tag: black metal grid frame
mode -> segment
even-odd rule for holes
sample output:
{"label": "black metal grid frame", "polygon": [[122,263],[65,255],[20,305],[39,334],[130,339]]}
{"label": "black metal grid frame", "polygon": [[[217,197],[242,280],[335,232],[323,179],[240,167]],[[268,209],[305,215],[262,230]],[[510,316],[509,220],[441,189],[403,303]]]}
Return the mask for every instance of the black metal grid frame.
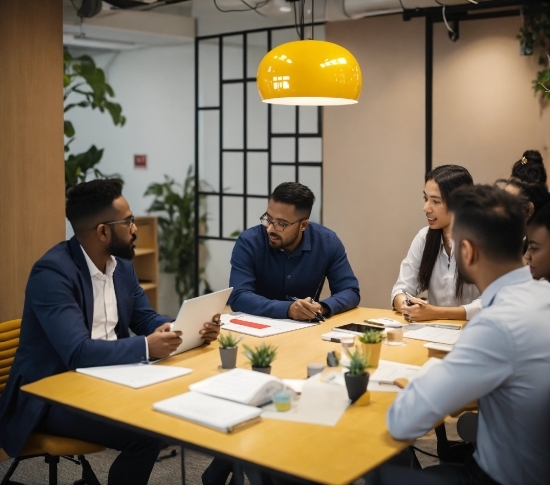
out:
{"label": "black metal grid frame", "polygon": [[[247,226],[247,199],[264,199],[266,203],[274,187],[272,183],[272,167],[277,166],[294,167],[294,181],[299,181],[299,167],[319,167],[321,178],[321,189],[323,182],[322,162],[299,162],[299,139],[308,138],[322,138],[322,107],[317,107],[317,131],[313,133],[300,133],[300,106],[295,106],[295,130],[287,133],[272,133],[272,105],[267,103],[267,148],[248,148],[248,120],[247,107],[248,83],[256,81],[256,77],[248,77],[248,35],[265,32],[267,36],[267,54],[272,48],[272,32],[278,30],[295,29],[293,25],[218,34],[195,38],[195,229],[195,265],[195,294],[199,295],[199,246],[201,241],[210,240],[235,241],[236,238],[224,237],[223,204],[225,198],[241,198],[243,202],[242,226],[244,231]],[[201,178],[199,154],[199,145],[201,137],[201,130],[199,117],[201,112],[210,110],[219,112],[219,150],[218,157],[219,171],[218,190],[210,191],[201,190],[199,182]],[[223,87],[229,84],[243,84],[243,148],[224,148],[223,144],[224,98]],[[199,68],[200,64],[199,51],[200,43],[206,41],[218,41],[218,104],[214,106],[199,106]],[[268,191],[265,195],[249,194],[247,190],[248,162],[248,153],[267,153]],[[243,153],[243,193],[227,193],[223,191],[223,154],[232,153]],[[224,79],[223,72],[223,42],[224,38],[242,36],[242,78]],[[217,236],[199,235],[200,197],[217,196],[219,217]],[[272,161],[272,138],[294,138],[294,162],[282,162]],[[316,194],[318,201],[322,201],[322,194]],[[322,21],[313,25],[324,25]]]}

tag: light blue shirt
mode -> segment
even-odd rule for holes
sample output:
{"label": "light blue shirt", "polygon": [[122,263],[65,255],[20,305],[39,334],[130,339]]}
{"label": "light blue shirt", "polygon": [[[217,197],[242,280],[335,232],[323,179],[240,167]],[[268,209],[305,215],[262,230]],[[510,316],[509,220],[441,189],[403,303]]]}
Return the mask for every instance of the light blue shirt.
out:
{"label": "light blue shirt", "polygon": [[474,400],[479,399],[479,420],[475,458],[479,466],[495,480],[503,485],[546,485],[550,479],[550,285],[545,281],[533,281],[528,267],[510,272],[491,283],[482,295],[483,310],[468,323],[453,350],[441,363],[411,383],[400,393],[387,414],[388,430],[397,439],[414,439],[425,434],[436,422]]}

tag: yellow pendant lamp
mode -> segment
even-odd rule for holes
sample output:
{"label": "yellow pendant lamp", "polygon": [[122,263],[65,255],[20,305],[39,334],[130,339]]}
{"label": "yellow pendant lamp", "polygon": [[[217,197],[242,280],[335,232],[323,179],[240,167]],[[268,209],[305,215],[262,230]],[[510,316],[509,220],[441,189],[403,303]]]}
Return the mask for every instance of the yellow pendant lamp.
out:
{"label": "yellow pendant lamp", "polygon": [[355,58],[348,50],[334,43],[316,40],[301,40],[283,44],[275,48],[265,55],[259,66],[257,74],[257,84],[262,102],[285,105],[312,105],[316,106],[357,104],[362,86],[362,78],[360,66]]}

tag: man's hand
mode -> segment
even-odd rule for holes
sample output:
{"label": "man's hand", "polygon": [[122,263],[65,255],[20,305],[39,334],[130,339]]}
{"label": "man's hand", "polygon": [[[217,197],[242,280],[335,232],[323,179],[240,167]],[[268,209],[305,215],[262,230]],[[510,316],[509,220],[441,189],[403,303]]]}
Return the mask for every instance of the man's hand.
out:
{"label": "man's hand", "polygon": [[311,303],[310,297],[306,297],[305,299],[299,299],[293,302],[288,311],[288,315],[291,319],[299,321],[307,321],[311,320],[316,317],[315,313],[319,313],[323,314],[325,312],[324,308],[320,303],[316,302]]}
{"label": "man's hand", "polygon": [[212,319],[212,323],[208,322],[204,324],[204,328],[199,332],[207,344],[217,339],[220,332],[220,314],[215,314]]}
{"label": "man's hand", "polygon": [[153,333],[146,337],[149,351],[149,356],[152,358],[163,358],[168,356],[179,347],[182,341],[180,337],[182,333],[181,331],[171,331],[171,323],[165,323],[157,328]]}

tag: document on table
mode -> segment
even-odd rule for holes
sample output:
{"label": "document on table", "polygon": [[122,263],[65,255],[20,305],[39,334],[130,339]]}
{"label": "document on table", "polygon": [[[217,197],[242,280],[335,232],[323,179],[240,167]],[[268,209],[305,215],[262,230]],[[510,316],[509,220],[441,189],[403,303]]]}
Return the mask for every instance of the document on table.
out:
{"label": "document on table", "polygon": [[454,345],[457,341],[461,334],[461,330],[449,329],[427,325],[421,329],[409,331],[404,333],[404,337],[409,338],[432,342],[444,344]]}
{"label": "document on table", "polygon": [[221,314],[221,322],[224,324],[222,329],[259,337],[263,337],[275,335],[305,328],[316,325],[318,323],[302,323],[289,319],[273,319],[265,317],[260,317],[243,313]]}
{"label": "document on table", "polygon": [[394,362],[390,361],[380,360],[378,368],[370,375],[368,386],[368,391],[395,392],[399,392],[401,389],[393,384],[394,380],[403,378],[411,381],[426,373],[432,367],[442,362],[442,359],[430,358],[422,367]]}
{"label": "document on table", "polygon": [[118,365],[82,368],[77,368],[76,372],[133,388],[140,388],[192,373],[192,369],[180,367],[142,364],[126,364],[124,365]]}
{"label": "document on table", "polygon": [[321,374],[319,373],[306,380],[303,387],[300,399],[293,402],[290,410],[285,412],[277,412],[273,403],[263,407],[262,417],[267,418],[322,425],[329,426],[335,426],[350,404],[342,374],[342,383],[338,383],[333,381],[327,383],[320,380]]}

